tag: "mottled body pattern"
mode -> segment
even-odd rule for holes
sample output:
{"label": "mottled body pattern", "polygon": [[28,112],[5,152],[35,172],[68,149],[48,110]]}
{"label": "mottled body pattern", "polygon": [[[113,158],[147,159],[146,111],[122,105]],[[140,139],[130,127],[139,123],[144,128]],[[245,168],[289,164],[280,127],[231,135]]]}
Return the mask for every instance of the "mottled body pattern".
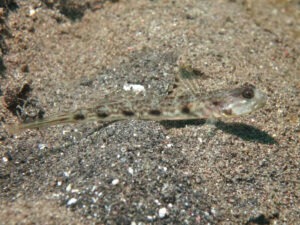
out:
{"label": "mottled body pattern", "polygon": [[213,93],[207,97],[200,96],[196,93],[191,93],[190,97],[186,98],[182,98],[178,95],[171,98],[167,97],[158,104],[153,104],[146,102],[142,105],[139,100],[127,100],[114,102],[104,101],[97,106],[88,108],[80,109],[59,115],[54,115],[47,118],[27,123],[18,124],[10,127],[10,131],[13,133],[26,129],[40,128],[58,124],[74,123],[86,121],[99,121],[106,122],[130,119],[145,120],[153,120],[157,121],[166,120],[178,120],[201,119],[211,119],[240,116],[254,111],[264,106],[266,102],[266,95],[251,84],[244,84],[243,86],[230,90]]}

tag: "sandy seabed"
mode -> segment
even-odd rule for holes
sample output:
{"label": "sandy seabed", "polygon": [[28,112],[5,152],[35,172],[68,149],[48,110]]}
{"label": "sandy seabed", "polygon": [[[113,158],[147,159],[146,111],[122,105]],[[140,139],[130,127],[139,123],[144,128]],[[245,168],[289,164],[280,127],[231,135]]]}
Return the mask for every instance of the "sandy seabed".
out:
{"label": "sandy seabed", "polygon": [[[300,212],[300,142],[300,47],[300,1],[202,0],[160,1],[42,0],[6,0],[0,2],[0,91],[2,102],[0,106],[0,224],[219,224],[299,224]],[[268,95],[268,104],[262,109],[247,116],[218,122],[213,130],[202,121],[159,122],[128,120],[111,123],[92,122],[68,125],[59,125],[38,130],[29,130],[16,134],[8,134],[7,125],[21,119],[42,117],[97,104],[112,90],[121,89],[125,83],[141,84],[158,97],[166,95],[168,86],[174,79],[174,72],[179,62],[188,65],[205,75],[201,83],[201,90],[205,93],[215,90],[232,88],[248,82],[253,84]]]}

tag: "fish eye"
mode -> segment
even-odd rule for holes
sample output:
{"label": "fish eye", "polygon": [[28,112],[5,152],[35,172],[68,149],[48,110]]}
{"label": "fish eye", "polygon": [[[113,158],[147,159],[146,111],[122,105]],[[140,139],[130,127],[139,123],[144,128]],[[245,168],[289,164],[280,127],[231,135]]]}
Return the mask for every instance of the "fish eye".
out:
{"label": "fish eye", "polygon": [[252,88],[247,88],[242,92],[242,96],[247,99],[250,99],[254,97],[254,92]]}

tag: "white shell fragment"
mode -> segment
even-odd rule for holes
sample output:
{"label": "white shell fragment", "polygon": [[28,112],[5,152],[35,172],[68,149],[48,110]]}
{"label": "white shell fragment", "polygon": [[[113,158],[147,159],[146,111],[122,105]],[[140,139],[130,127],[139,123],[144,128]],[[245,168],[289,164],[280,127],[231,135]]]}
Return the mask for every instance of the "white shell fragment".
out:
{"label": "white shell fragment", "polygon": [[135,84],[131,84],[125,83],[123,86],[123,90],[128,91],[132,91],[137,93],[141,92],[145,92],[145,87],[143,85]]}

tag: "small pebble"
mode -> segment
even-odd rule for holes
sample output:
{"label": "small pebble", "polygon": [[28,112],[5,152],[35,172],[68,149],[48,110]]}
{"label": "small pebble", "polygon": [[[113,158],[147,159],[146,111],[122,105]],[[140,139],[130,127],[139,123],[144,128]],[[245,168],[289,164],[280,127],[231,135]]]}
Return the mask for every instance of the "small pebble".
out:
{"label": "small pebble", "polygon": [[68,206],[70,206],[76,204],[77,200],[76,198],[72,198],[68,200],[67,205]]}
{"label": "small pebble", "polygon": [[162,208],[160,208],[158,214],[159,214],[159,218],[164,218],[168,213],[167,209],[164,207]]}
{"label": "small pebble", "polygon": [[155,199],[154,201],[157,205],[161,205],[161,204],[158,199]]}
{"label": "small pebble", "polygon": [[147,219],[151,221],[155,219],[155,217],[150,215],[149,216],[148,214]]}
{"label": "small pebble", "polygon": [[119,183],[119,179],[115,179],[112,181],[112,185],[117,185]]}
{"label": "small pebble", "polygon": [[29,16],[34,16],[36,12],[36,10],[31,7],[30,6],[29,12]]}
{"label": "small pebble", "polygon": [[71,191],[72,187],[72,185],[70,184],[66,187],[66,191],[69,192]]}
{"label": "small pebble", "polygon": [[128,174],[129,172],[132,176],[133,175],[133,171],[134,172],[132,167],[129,167],[128,170]]}
{"label": "small pebble", "polygon": [[173,147],[173,145],[174,144],[170,143],[168,144],[167,145],[168,149],[169,148]]}
{"label": "small pebble", "polygon": [[39,150],[43,150],[47,148],[47,145],[45,144],[38,144],[38,146]]}
{"label": "small pebble", "polygon": [[8,158],[7,157],[3,157],[2,160],[4,163],[8,162]]}
{"label": "small pebble", "polygon": [[70,171],[65,171],[63,172],[64,176],[68,178],[70,175]]}

